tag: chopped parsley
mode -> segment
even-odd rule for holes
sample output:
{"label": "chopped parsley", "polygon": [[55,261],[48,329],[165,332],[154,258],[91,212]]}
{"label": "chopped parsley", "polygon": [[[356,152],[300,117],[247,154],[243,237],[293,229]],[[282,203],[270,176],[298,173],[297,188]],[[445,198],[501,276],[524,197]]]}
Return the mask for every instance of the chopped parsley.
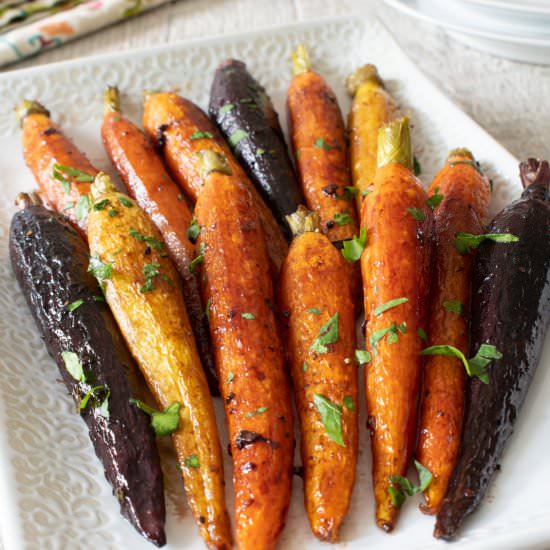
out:
{"label": "chopped parsley", "polygon": [[211,139],[214,137],[212,133],[205,131],[201,131],[197,130],[190,136],[190,140],[195,140],[207,138],[205,139]]}
{"label": "chopped parsley", "polygon": [[445,301],[443,302],[443,306],[446,311],[460,315],[462,315],[464,311],[464,305],[461,301],[455,300],[451,300],[449,301]]}
{"label": "chopped parsley", "polygon": [[317,315],[321,313],[322,312],[321,308],[320,308],[314,307],[316,308],[308,308],[307,311],[308,312],[312,314]]}
{"label": "chopped parsley", "polygon": [[310,347],[310,351],[316,352],[321,354],[325,354],[329,351],[327,346],[338,341],[339,333],[339,314],[337,311],[321,328],[316,338]]}
{"label": "chopped parsley", "polygon": [[240,315],[245,319],[249,320],[253,320],[255,319],[255,315],[251,313],[247,312],[245,312]]}
{"label": "chopped parsley", "polygon": [[227,378],[227,383],[231,383],[234,379],[234,375],[233,372],[229,372]]}
{"label": "chopped parsley", "polygon": [[389,327],[383,328],[376,331],[372,333],[369,339],[371,345],[373,349],[375,355],[377,355],[377,345],[379,341],[386,337],[389,344],[393,344],[398,342],[398,337],[399,333],[406,334],[406,323],[404,322],[397,325],[397,322],[392,322]]}
{"label": "chopped parsley", "polygon": [[189,265],[189,269],[190,273],[195,274],[195,267],[203,262],[204,258],[205,245],[201,242],[199,246],[199,254],[191,261]]}
{"label": "chopped parsley", "polygon": [[345,395],[343,399],[343,403],[346,408],[350,411],[355,411],[356,409],[355,403],[353,397],[349,395]]}
{"label": "chopped parsley", "polygon": [[265,153],[265,149],[261,148],[258,148],[256,151],[256,156],[260,157],[264,155]]}
{"label": "chopped parsley", "polygon": [[373,313],[375,316],[379,316],[384,312],[401,304],[405,303],[409,301],[409,299],[405,297],[400,298],[392,299],[380,305],[374,309]]}
{"label": "chopped parsley", "polygon": [[211,297],[209,297],[206,304],[205,309],[205,313],[208,320],[210,320],[210,315],[211,301]]}
{"label": "chopped parsley", "polygon": [[417,330],[417,334],[419,338],[425,342],[429,341],[428,340],[427,334],[425,330],[421,327],[420,326]]}
{"label": "chopped parsley", "polygon": [[93,254],[90,259],[88,270],[98,281],[101,287],[103,288],[103,282],[106,280],[111,278],[112,274],[112,263],[103,263],[97,254]]}
{"label": "chopped parsley", "polygon": [[195,243],[197,239],[200,234],[201,228],[197,221],[195,217],[193,217],[187,230],[187,236],[190,242]]}
{"label": "chopped parsley", "polygon": [[101,386],[96,386],[90,389],[84,396],[80,401],[79,406],[79,410],[81,411],[85,409],[90,399],[96,391],[97,392],[106,389],[105,386],[99,385]]}
{"label": "chopped parsley", "polygon": [[390,486],[388,489],[388,493],[390,496],[393,504],[398,508],[400,508],[405,500],[407,495],[410,496],[423,492],[428,488],[432,481],[433,477],[431,472],[419,462],[415,459],[414,463],[418,473],[419,483],[417,486],[413,485],[406,477],[399,475],[392,475],[390,478]]}
{"label": "chopped parsley", "polygon": [[336,225],[341,226],[354,223],[354,221],[352,217],[349,213],[345,212],[341,213],[336,213],[334,216],[334,221]]}
{"label": "chopped parsley", "polygon": [[54,172],[54,176],[57,180],[56,174],[67,177],[72,177],[77,182],[86,182],[90,183],[94,181],[95,177],[92,175],[84,172],[75,168],[55,163],[53,167]]}
{"label": "chopped parsley", "polygon": [[73,378],[77,381],[82,383],[86,383],[86,377],[81,363],[77,354],[73,352],[67,351],[61,352],[61,356],[65,364],[66,369]]}
{"label": "chopped parsley", "polygon": [[246,417],[252,417],[263,414],[265,412],[268,410],[268,407],[264,406],[260,407],[259,406],[256,410],[248,412],[246,415]]}
{"label": "chopped parsley", "polygon": [[463,364],[469,377],[478,377],[482,383],[489,384],[489,376],[486,368],[492,360],[498,359],[502,359],[502,354],[498,351],[494,345],[486,344],[481,344],[475,356],[468,360],[461,351],[454,346],[446,345],[437,345],[426,348],[421,353],[421,355],[437,355],[457,357]]}
{"label": "chopped parsley", "polygon": [[248,137],[249,134],[245,131],[241,129],[237,129],[236,131],[232,133],[229,137],[229,143],[233,148],[237,146],[239,142]]}
{"label": "chopped parsley", "polygon": [[152,291],[155,289],[154,284],[154,278],[160,274],[159,267],[160,269],[160,264],[155,262],[151,263],[145,263],[143,267],[143,274],[145,278],[145,282],[140,289],[140,293],[147,293]]}
{"label": "chopped parsley", "polygon": [[332,402],[326,397],[320,394],[314,394],[314,403],[320,415],[327,434],[333,441],[342,446],[345,446],[343,439],[342,428],[342,406]]}
{"label": "chopped parsley", "polygon": [[108,199],[102,199],[93,205],[93,210],[95,211],[99,211],[104,210],[106,206],[110,204],[110,200]]}
{"label": "chopped parsley", "polygon": [[332,147],[321,137],[320,137],[316,139],[314,143],[314,147],[323,149],[323,150],[327,151],[331,149]]}
{"label": "chopped parsley", "polygon": [[442,201],[445,195],[439,194],[439,187],[436,187],[433,194],[426,201],[426,203],[432,210],[436,208]]}
{"label": "chopped parsley", "polygon": [[82,221],[86,219],[89,211],[91,207],[91,201],[89,195],[86,194],[81,196],[78,200],[75,207],[75,217],[78,222]]}
{"label": "chopped parsley", "polygon": [[84,302],[84,300],[82,299],[78,299],[74,301],[66,306],[66,309],[70,312],[72,312],[82,305]]}
{"label": "chopped parsley", "polygon": [[369,363],[372,359],[371,353],[366,350],[361,350],[357,349],[359,350],[355,350],[355,359],[358,364],[365,364]]}
{"label": "chopped parsley", "polygon": [[118,211],[117,211],[113,209],[109,209],[108,212],[108,216],[110,217],[114,217],[118,215]]}
{"label": "chopped parsley", "polygon": [[122,195],[118,197],[118,200],[123,206],[128,207],[133,207],[134,205],[134,203],[127,197],[123,195]]}
{"label": "chopped parsley", "polygon": [[302,367],[302,372],[307,372],[308,368],[308,365],[306,361],[304,361]]}
{"label": "chopped parsley", "polygon": [[155,237],[151,236],[142,235],[135,228],[129,228],[129,235],[141,242],[145,242],[151,249],[158,250],[164,250],[164,243],[160,240]]}
{"label": "chopped parsley", "polygon": [[417,221],[424,221],[426,217],[422,209],[418,208],[414,208],[410,207],[412,208],[407,208],[406,211]]}
{"label": "chopped parsley", "polygon": [[354,262],[359,260],[364,249],[366,245],[366,229],[362,227],[359,237],[355,236],[352,239],[343,241],[342,255],[346,260],[350,262]]}
{"label": "chopped parsley", "polygon": [[234,108],[234,104],[232,103],[227,103],[220,107],[218,112],[221,114],[224,114],[233,110]]}
{"label": "chopped parsley", "polygon": [[198,468],[200,467],[200,463],[198,458],[196,454],[192,454],[184,460],[184,466],[188,468]]}
{"label": "chopped parsley", "polygon": [[171,434],[178,429],[180,417],[179,413],[181,406],[181,404],[177,402],[172,403],[162,411],[156,410],[138,399],[130,398],[130,403],[134,405],[147,414],[151,416],[151,424],[157,436],[163,436]]}
{"label": "chopped parsley", "polygon": [[490,240],[499,243],[510,243],[519,241],[518,237],[512,234],[506,233],[491,233],[475,235],[467,233],[459,232],[456,236],[454,244],[458,252],[462,255],[469,253],[473,249],[477,249],[482,242],[486,240]]}

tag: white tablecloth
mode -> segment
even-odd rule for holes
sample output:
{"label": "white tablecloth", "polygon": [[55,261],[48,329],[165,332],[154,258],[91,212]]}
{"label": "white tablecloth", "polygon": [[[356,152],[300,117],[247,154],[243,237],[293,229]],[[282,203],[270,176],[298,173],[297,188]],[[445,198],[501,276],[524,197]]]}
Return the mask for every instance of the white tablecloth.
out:
{"label": "white tablecloth", "polygon": [[377,0],[181,0],[132,20],[89,36],[16,65],[14,69],[80,57],[87,55],[179,41],[188,38],[246,31],[270,25],[282,24],[334,15],[377,13],[407,53],[432,80],[473,118],[517,157],[537,156],[550,159],[550,68],[505,60],[472,50],[448,38],[442,31],[404,16]]}

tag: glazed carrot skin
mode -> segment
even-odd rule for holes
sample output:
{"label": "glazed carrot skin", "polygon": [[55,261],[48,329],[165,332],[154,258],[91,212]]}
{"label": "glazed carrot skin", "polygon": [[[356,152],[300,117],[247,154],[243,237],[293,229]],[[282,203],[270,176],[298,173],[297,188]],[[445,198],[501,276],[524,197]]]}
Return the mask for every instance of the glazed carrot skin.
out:
{"label": "glazed carrot skin", "polygon": [[[353,360],[356,347],[355,328],[355,306],[349,286],[341,284],[348,274],[348,266],[340,253],[323,233],[308,231],[296,237],[292,242],[279,279],[279,304],[286,324],[288,355],[296,397],[301,434],[301,453],[304,472],[304,500],[312,531],[322,541],[336,542],[340,526],[348,510],[355,479],[358,438],[357,407],[357,369]],[[315,394],[323,396],[342,409],[342,446],[328,435],[314,401]],[[338,340],[328,346],[327,354],[318,353],[310,349],[323,327],[338,312]]]}
{"label": "glazed carrot skin", "polygon": [[[467,356],[469,351],[468,327],[470,295],[470,284],[473,261],[473,254],[459,254],[454,244],[456,233],[463,232],[475,234],[482,233],[490,199],[490,185],[488,179],[482,175],[471,153],[463,148],[451,151],[443,169],[437,174],[429,190],[430,195],[443,194],[443,200],[434,212],[434,269],[430,302],[429,345],[441,344],[454,346]],[[426,504],[420,506],[423,512],[433,514],[437,512],[446,493],[450,477],[457,459],[461,439],[465,397],[466,373],[459,359],[445,356],[428,356],[425,360],[419,430],[419,439],[416,454],[418,460],[434,475],[431,483],[425,492]],[[463,313],[447,310],[453,305],[447,302],[454,302],[454,307],[463,308]]]}
{"label": "glazed carrot skin", "polygon": [[[80,198],[89,193],[91,182],[98,172],[86,157],[61,131],[58,125],[51,120],[49,111],[36,101],[24,100],[16,109],[16,114],[21,123],[22,131],[23,152],[25,161],[35,178],[39,186],[41,194],[49,206],[58,212],[63,212],[79,229],[85,235],[87,231],[86,216],[77,216],[74,207]],[[77,181],[74,176],[63,174],[63,178],[70,183],[70,191],[66,193],[60,181],[53,177],[55,164],[73,168],[90,176],[89,181]]]}
{"label": "glazed carrot skin", "polygon": [[[361,258],[365,311],[367,348],[373,357],[366,367],[366,387],[367,407],[373,459],[373,475],[377,525],[388,532],[392,530],[397,519],[398,511],[388,492],[391,475],[406,475],[415,442],[418,398],[422,359],[419,353],[426,346],[418,334],[418,328],[425,328],[430,282],[430,263],[433,216],[426,202],[428,197],[421,184],[412,171],[412,156],[407,119],[401,119],[381,128],[379,142],[379,166],[374,180],[373,191],[365,198],[362,214],[362,224],[366,231],[366,245]],[[401,298],[408,300],[381,313],[376,311],[379,306]],[[390,329],[377,343],[373,341],[382,329]],[[415,209],[419,221],[409,212],[409,208]]]}
{"label": "glazed carrot skin", "polygon": [[208,299],[210,327],[230,438],[235,496],[236,536],[238,548],[242,550],[273,549],[283,527],[290,499],[294,442],[291,403],[282,347],[274,311],[274,294],[265,239],[251,193],[245,186],[218,172],[213,172],[200,194],[195,213],[200,226],[199,249],[203,248],[203,296]]}
{"label": "glazed carrot skin", "polygon": [[[100,172],[92,186],[93,206],[88,217],[88,237],[92,260],[110,267],[103,282],[105,298],[160,410],[179,402],[179,426],[171,435],[181,470],[188,502],[194,519],[207,546],[216,550],[229,550],[231,546],[231,531],[225,504],[222,452],[219,442],[213,405],[205,375],[202,368],[180,288],[176,283],[177,272],[170,259],[164,252],[161,234],[150,219],[128,196],[118,192],[108,177]],[[150,241],[141,240],[145,235]]]}
{"label": "glazed carrot skin", "polygon": [[190,101],[173,93],[153,93],[146,96],[144,103],[143,125],[146,132],[160,150],[171,174],[193,203],[197,200],[205,182],[202,164],[204,151],[212,151],[224,157],[228,168],[236,182],[242,182],[253,195],[255,206],[259,213],[267,240],[269,254],[277,273],[288,250],[287,243],[275,218],[237,161],[223,138],[215,126],[200,108]]}
{"label": "glazed carrot skin", "polygon": [[187,230],[191,223],[193,215],[179,188],[166,171],[160,158],[143,132],[120,113],[118,89],[108,87],[105,93],[105,112],[101,130],[104,146],[111,160],[115,166],[129,194],[149,216],[161,233],[168,252],[180,275],[185,302],[203,367],[206,373],[212,394],[219,395],[217,379],[213,357],[210,347],[210,338],[207,318],[201,301],[200,287],[197,277],[189,267],[195,256],[195,245],[188,239]]}
{"label": "glazed carrot skin", "polygon": [[293,150],[299,179],[309,209],[318,213],[320,218],[320,229],[333,242],[352,238],[357,232],[357,217],[353,202],[353,196],[346,187],[351,187],[351,179],[344,121],[335,95],[322,76],[312,71],[305,47],[301,44],[293,55],[294,77],[289,87],[287,97],[288,117]]}
{"label": "glazed carrot skin", "polygon": [[353,185],[359,189],[356,195],[357,212],[361,212],[362,203],[365,193],[369,191],[370,186],[373,182],[377,167],[377,155],[378,131],[381,126],[397,118],[399,111],[397,103],[387,91],[374,65],[364,65],[349,76],[346,82],[349,94],[353,98],[348,118],[348,125]]}

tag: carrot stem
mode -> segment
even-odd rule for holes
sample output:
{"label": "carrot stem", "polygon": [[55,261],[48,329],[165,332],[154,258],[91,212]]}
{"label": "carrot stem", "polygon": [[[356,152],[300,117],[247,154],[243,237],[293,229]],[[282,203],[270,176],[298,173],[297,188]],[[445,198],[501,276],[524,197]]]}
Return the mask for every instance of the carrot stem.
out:
{"label": "carrot stem", "polygon": [[408,116],[403,118],[393,121],[381,127],[378,134],[378,140],[377,163],[379,168],[387,164],[394,163],[400,164],[412,170],[413,166],[413,159],[409,121]]}

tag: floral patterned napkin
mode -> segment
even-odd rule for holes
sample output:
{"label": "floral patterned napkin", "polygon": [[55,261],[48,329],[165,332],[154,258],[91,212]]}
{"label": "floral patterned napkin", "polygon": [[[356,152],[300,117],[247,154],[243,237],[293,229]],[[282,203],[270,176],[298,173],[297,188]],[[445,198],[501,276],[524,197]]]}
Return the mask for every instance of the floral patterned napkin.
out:
{"label": "floral patterned napkin", "polygon": [[169,0],[44,0],[23,1],[19,0],[8,0],[0,2],[0,66],[8,65],[38,53],[46,49],[56,47],[68,41],[168,2]]}

